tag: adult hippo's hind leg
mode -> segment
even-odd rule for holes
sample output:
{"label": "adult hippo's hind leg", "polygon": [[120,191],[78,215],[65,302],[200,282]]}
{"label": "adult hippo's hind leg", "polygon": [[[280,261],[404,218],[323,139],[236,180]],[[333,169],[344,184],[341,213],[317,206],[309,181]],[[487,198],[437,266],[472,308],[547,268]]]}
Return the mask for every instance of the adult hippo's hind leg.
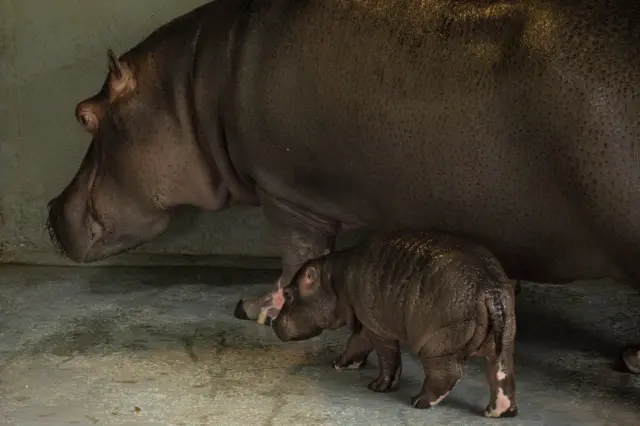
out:
{"label": "adult hippo's hind leg", "polygon": [[251,320],[263,325],[269,325],[278,314],[284,303],[282,288],[288,285],[295,274],[305,261],[324,255],[333,250],[338,227],[336,223],[330,222],[291,206],[280,201],[261,194],[262,205],[269,225],[273,227],[276,235],[276,239],[282,254],[282,273],[276,282],[275,289],[262,296],[257,297],[240,299],[235,308],[234,317],[245,320]]}

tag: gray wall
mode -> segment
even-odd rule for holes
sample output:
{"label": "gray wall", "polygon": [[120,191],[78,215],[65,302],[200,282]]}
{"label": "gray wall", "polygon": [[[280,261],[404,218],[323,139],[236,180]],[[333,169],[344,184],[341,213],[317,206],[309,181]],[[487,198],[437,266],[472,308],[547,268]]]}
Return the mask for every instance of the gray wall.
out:
{"label": "gray wall", "polygon": [[[56,0],[0,0],[0,262],[68,263],[54,252],[43,227],[46,215],[46,202],[60,191],[73,176],[90,140],[75,121],[73,112],[76,102],[98,91],[106,73],[106,49],[111,46],[119,54],[134,45],[159,25],[201,4],[204,0],[120,0],[98,1]],[[260,211],[256,209],[236,208],[227,212],[214,214],[195,212],[181,215],[163,237],[137,250],[135,254],[111,259],[106,263],[137,262],[153,262],[156,257],[148,255],[163,253],[178,261],[184,260],[184,254],[199,255],[221,254],[267,256],[276,255]]]}

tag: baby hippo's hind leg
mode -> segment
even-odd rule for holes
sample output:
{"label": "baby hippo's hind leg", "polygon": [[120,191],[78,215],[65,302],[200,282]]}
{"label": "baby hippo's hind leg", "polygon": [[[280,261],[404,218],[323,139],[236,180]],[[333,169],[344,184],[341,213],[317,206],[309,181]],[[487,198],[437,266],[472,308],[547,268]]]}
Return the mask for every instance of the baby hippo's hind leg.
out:
{"label": "baby hippo's hind leg", "polygon": [[440,403],[450,393],[462,376],[462,360],[456,355],[437,358],[430,358],[421,356],[425,377],[420,393],[412,398],[412,406],[418,409],[428,409]]}
{"label": "baby hippo's hind leg", "polygon": [[[516,321],[514,312],[507,313],[504,329],[502,336],[492,336],[487,341],[481,351],[477,355],[482,355],[486,358],[488,379],[490,390],[490,400],[485,412],[485,417],[498,418],[505,418],[516,417],[518,414],[515,392],[516,392],[515,378],[514,355]],[[498,354],[499,349],[496,344],[496,340],[501,340],[501,350]]]}
{"label": "baby hippo's hind leg", "polygon": [[488,368],[488,379],[491,393],[490,400],[485,412],[485,417],[500,418],[517,417],[518,411],[515,396],[515,376],[513,354],[513,350],[510,348],[505,350],[498,356],[494,354],[486,357]]}
{"label": "baby hippo's hind leg", "polygon": [[368,356],[373,349],[373,345],[365,329],[361,327],[361,330],[351,335],[348,341],[345,351],[337,358],[332,362],[332,366],[335,370],[352,369],[357,369],[362,368],[366,365]]}

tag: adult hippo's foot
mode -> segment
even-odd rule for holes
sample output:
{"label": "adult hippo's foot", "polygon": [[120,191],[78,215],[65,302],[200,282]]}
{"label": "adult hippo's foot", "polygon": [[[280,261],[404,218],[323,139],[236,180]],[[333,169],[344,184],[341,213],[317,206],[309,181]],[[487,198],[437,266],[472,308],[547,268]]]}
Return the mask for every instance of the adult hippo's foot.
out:
{"label": "adult hippo's foot", "polygon": [[282,276],[277,281],[277,289],[258,297],[248,298],[243,298],[239,300],[234,310],[234,316],[239,319],[255,321],[259,324],[268,326],[277,316],[284,303],[281,284]]}
{"label": "adult hippo's foot", "polygon": [[640,345],[634,345],[621,350],[621,360],[624,365],[631,373],[636,374],[640,374]]}

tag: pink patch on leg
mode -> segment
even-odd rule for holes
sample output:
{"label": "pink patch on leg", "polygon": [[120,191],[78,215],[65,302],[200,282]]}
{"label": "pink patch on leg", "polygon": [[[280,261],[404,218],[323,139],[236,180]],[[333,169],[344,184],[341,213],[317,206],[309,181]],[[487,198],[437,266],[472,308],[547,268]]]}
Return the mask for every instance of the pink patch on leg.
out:
{"label": "pink patch on leg", "polygon": [[499,388],[496,400],[496,405],[495,409],[487,412],[486,415],[487,417],[498,418],[504,414],[511,406],[511,402],[509,398],[505,394],[502,388]]}

